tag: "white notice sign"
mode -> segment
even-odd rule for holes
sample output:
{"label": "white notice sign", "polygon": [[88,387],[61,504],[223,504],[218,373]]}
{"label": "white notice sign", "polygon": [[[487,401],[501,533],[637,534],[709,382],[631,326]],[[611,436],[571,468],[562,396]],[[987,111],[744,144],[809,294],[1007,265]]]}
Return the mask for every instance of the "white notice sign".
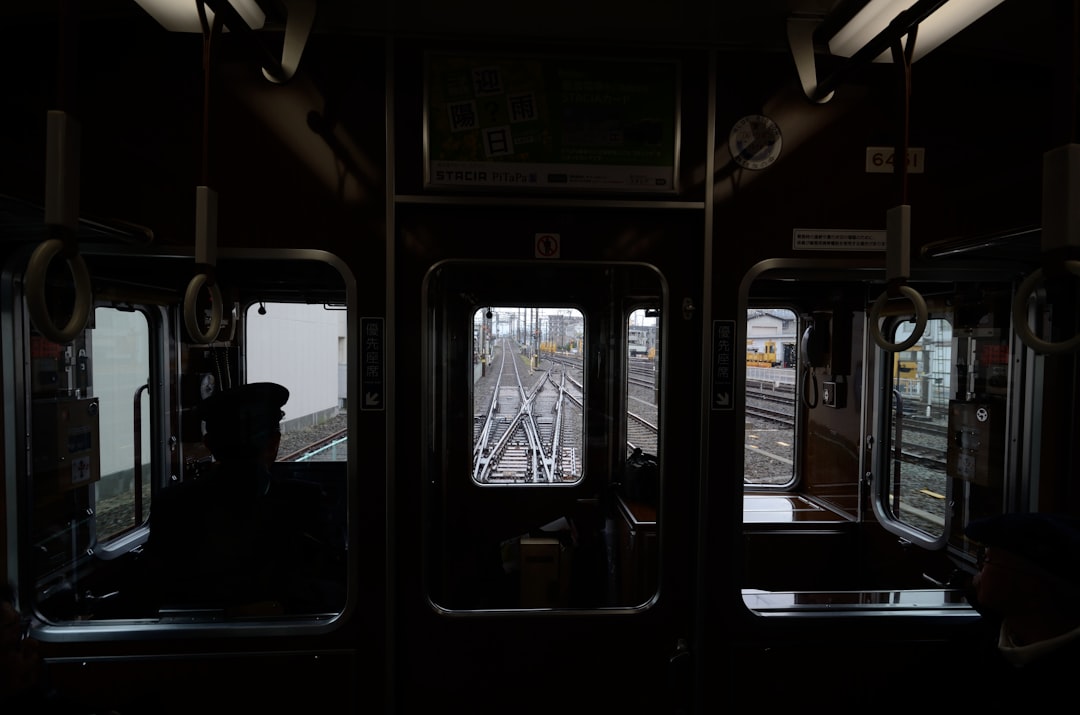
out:
{"label": "white notice sign", "polygon": [[793,250],[859,251],[884,251],[886,247],[886,230],[808,229],[798,228],[793,230]]}

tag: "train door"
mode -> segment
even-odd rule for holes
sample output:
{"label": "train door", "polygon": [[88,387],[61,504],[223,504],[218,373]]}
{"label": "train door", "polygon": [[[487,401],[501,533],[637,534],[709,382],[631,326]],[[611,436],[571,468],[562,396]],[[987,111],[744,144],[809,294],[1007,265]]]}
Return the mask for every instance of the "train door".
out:
{"label": "train door", "polygon": [[[687,707],[689,671],[684,660],[691,634],[694,513],[690,496],[696,488],[700,336],[699,301],[701,278],[689,256],[702,246],[700,217],[660,216],[649,212],[547,211],[486,207],[481,221],[462,208],[399,212],[397,288],[397,449],[393,503],[395,548],[394,691],[395,710],[409,712],[431,698],[452,700],[480,712],[520,712],[641,709],[667,713]],[[535,258],[533,237],[541,226],[562,240],[559,259]],[[685,252],[666,250],[676,242]]]}

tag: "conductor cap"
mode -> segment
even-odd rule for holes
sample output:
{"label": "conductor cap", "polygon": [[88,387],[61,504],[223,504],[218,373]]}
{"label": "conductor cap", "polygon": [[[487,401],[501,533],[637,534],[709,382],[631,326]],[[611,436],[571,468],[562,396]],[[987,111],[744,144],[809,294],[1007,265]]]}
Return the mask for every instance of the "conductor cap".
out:
{"label": "conductor cap", "polygon": [[205,423],[207,435],[229,438],[247,438],[258,437],[277,429],[283,414],[282,408],[289,398],[289,392],[284,386],[269,382],[251,383],[215,393],[200,403],[198,410],[199,416]]}

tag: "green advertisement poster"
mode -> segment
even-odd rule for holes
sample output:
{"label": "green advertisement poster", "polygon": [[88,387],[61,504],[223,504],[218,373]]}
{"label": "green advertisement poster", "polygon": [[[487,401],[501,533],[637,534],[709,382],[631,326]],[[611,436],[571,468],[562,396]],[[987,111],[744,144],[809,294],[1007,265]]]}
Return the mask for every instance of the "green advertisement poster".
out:
{"label": "green advertisement poster", "polygon": [[679,66],[675,61],[510,58],[504,57],[429,54],[427,60],[425,144],[427,187],[530,188],[672,193],[676,191],[678,127]]}

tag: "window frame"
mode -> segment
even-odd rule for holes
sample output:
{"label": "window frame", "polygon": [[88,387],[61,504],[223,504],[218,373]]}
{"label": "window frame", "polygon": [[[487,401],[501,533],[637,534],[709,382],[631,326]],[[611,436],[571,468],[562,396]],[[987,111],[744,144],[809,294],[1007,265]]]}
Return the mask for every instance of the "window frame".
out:
{"label": "window frame", "polygon": [[[744,346],[744,354],[746,344],[749,339],[749,313],[753,310],[786,310],[794,316],[795,326],[795,376],[792,403],[794,411],[792,417],[792,457],[791,477],[787,482],[780,484],[750,482],[746,480],[745,447],[745,436],[747,431],[744,427],[743,491],[792,491],[797,490],[802,481],[802,461],[799,457],[801,446],[801,431],[799,427],[805,420],[803,397],[806,389],[805,378],[802,371],[803,333],[803,317],[797,306],[772,301],[748,303],[743,313],[744,317],[739,345]],[[747,357],[745,353],[740,364],[742,372],[741,384],[745,387],[749,379],[748,372]],[[746,397],[744,393],[744,406]]]}
{"label": "window frame", "polygon": [[[953,501],[953,479],[945,474],[945,501],[941,534],[936,535],[930,534],[895,516],[889,506],[892,456],[894,437],[892,418],[897,408],[892,391],[900,378],[892,375],[894,362],[899,354],[886,351],[869,339],[867,350],[875,350],[876,356],[873,378],[876,383],[874,393],[879,397],[874,402],[874,415],[873,430],[875,449],[872,456],[872,507],[875,517],[886,531],[929,550],[938,550],[946,547],[949,541],[954,511],[950,506]],[[894,341],[900,326],[909,321],[900,316],[886,319],[881,333]],[[950,310],[929,312],[926,320],[940,320],[949,324],[950,342],[955,332],[954,312]],[[926,333],[914,344],[919,345]]]}
{"label": "window frame", "polygon": [[[525,482],[481,482],[476,480],[475,475],[476,464],[473,460],[469,478],[472,486],[483,489],[520,488],[560,488],[575,487],[585,482],[587,478],[586,468],[587,462],[584,457],[588,450],[588,431],[586,427],[586,418],[589,406],[588,372],[585,368],[587,356],[582,353],[582,378],[581,435],[581,471],[574,481],[548,482],[539,481]],[[471,311],[469,335],[469,354],[481,355],[480,347],[476,343],[476,316],[486,310],[497,310],[516,309],[547,311],[575,311],[582,326],[582,343],[589,345],[589,317],[579,305],[554,301],[546,301],[541,304],[525,305],[523,301],[502,301],[495,303],[476,304],[466,313]],[[476,413],[476,381],[466,376],[468,400]],[[475,364],[464,368],[475,375]],[[540,327],[540,337],[544,333]],[[544,341],[537,341],[539,346]]]}
{"label": "window frame", "polygon": [[[106,308],[141,314],[146,319],[148,346],[148,386],[147,393],[149,425],[149,471],[150,503],[144,505],[143,521],[119,532],[102,542],[98,540],[95,527],[95,543],[100,550],[99,556],[106,561],[120,557],[137,545],[145,543],[149,534],[149,512],[155,495],[163,482],[163,477],[168,461],[163,412],[156,404],[164,397],[151,387],[156,384],[163,384],[166,370],[166,359],[162,348],[164,329],[167,319],[165,307],[146,304],[131,305],[125,304],[123,309],[113,302],[98,302],[94,304],[95,322],[97,309]],[[97,505],[97,485],[94,485],[93,497],[95,512]]]}
{"label": "window frame", "polygon": [[[946,585],[929,586],[924,589],[870,590],[842,591],[838,593],[865,594],[869,600],[860,603],[830,602],[815,602],[815,595],[836,596],[826,587],[821,591],[806,591],[810,601],[805,605],[790,597],[800,591],[761,591],[755,588],[740,587],[739,593],[747,622],[766,628],[781,622],[808,628],[826,627],[838,619],[852,623],[849,619],[874,619],[899,623],[913,617],[923,622],[962,624],[978,620],[983,617],[965,601],[961,592]],[[740,285],[738,309],[743,316],[754,300],[753,285],[758,280],[796,281],[803,278],[832,279],[865,287],[870,303],[881,291],[881,272],[854,261],[844,260],[769,259],[754,265],[744,276]],[[865,395],[859,419],[866,442],[860,445],[859,469],[865,475],[874,464],[883,416],[880,396],[884,383],[881,354],[866,330],[862,344],[862,376],[857,387]],[[860,487],[860,496],[870,494],[870,502],[875,502],[876,485],[865,483]],[[870,521],[871,517],[864,512],[866,500],[861,498],[856,522]],[[745,380],[736,387],[737,404],[745,404]],[[742,346],[746,337],[746,326],[742,323],[737,335]],[[743,529],[754,525],[743,521]],[[748,553],[745,543],[741,554]]]}
{"label": "window frame", "polygon": [[[427,269],[421,291],[421,392],[426,396],[420,420],[423,438],[421,465],[425,485],[424,516],[426,539],[423,568],[425,596],[438,613],[455,617],[486,617],[500,614],[635,613],[652,606],[655,594],[644,602],[534,608],[513,603],[492,604],[447,582],[446,575],[460,555],[447,530],[466,513],[468,519],[485,524],[498,520],[501,539],[558,523],[547,516],[530,521],[561,501],[596,502],[598,494],[607,494],[615,474],[625,466],[625,329],[629,304],[655,303],[662,315],[670,315],[670,298],[666,280],[654,265],[640,262],[603,262],[571,261],[548,263],[510,259],[443,259]],[[585,338],[585,460],[582,478],[575,483],[515,485],[534,489],[487,489],[472,478],[473,420],[457,406],[474,404],[471,375],[473,317],[477,310],[491,306],[574,308],[583,315]],[[603,367],[603,384],[597,380],[595,371]],[[602,439],[589,438],[597,430],[603,430]],[[461,454],[463,444],[471,445],[467,454]],[[508,520],[515,528],[502,530]],[[660,351],[666,337],[660,336]]]}
{"label": "window frame", "polygon": [[[28,362],[21,355],[28,350],[31,325],[25,305],[22,278],[33,245],[9,255],[0,284],[0,320],[4,331],[18,339],[1,344],[4,390],[15,396],[4,401],[4,423],[15,427],[5,435],[3,488],[10,513],[18,517],[6,519],[8,563],[16,577],[11,579],[24,610],[37,612],[37,595],[29,565],[31,495],[26,491],[28,450],[15,445],[13,434],[30,434],[32,398]],[[171,634],[202,638],[226,635],[265,637],[326,633],[339,629],[354,611],[357,598],[357,537],[354,521],[355,500],[352,491],[357,483],[357,459],[350,455],[347,464],[349,544],[345,603],[333,614],[292,614],[248,620],[192,620],[190,616],[172,617],[164,613],[153,617],[119,615],[98,620],[70,618],[47,620],[39,614],[31,625],[32,636],[43,642],[92,642],[141,640],[154,635]],[[182,307],[167,289],[149,287],[153,279],[147,276],[131,286],[140,306],[154,313],[149,332],[151,369],[159,401],[151,410],[152,451],[158,456],[159,472],[152,472],[151,498],[178,474],[184,459],[178,441],[181,419],[176,413],[180,398],[180,359],[178,341],[183,339]],[[320,249],[222,249],[219,253],[219,267],[227,262],[256,268],[272,263],[283,271],[300,263],[312,264],[313,276],[329,270],[339,279],[348,321],[357,317],[357,281],[346,263],[335,255]],[[130,266],[146,266],[170,276],[183,275],[175,266],[194,266],[194,256],[170,249],[87,244],[80,247],[93,278],[97,267],[106,268],[105,283],[121,271],[133,276]],[[136,549],[149,531],[146,523],[108,542],[109,549],[94,552],[102,561],[113,560]],[[101,291],[94,306],[130,305],[111,291]],[[350,364],[358,365],[358,337],[351,332],[345,348]],[[351,373],[347,381],[348,403],[358,405],[359,382]],[[355,436],[358,417],[355,409],[349,412],[348,433]]]}

